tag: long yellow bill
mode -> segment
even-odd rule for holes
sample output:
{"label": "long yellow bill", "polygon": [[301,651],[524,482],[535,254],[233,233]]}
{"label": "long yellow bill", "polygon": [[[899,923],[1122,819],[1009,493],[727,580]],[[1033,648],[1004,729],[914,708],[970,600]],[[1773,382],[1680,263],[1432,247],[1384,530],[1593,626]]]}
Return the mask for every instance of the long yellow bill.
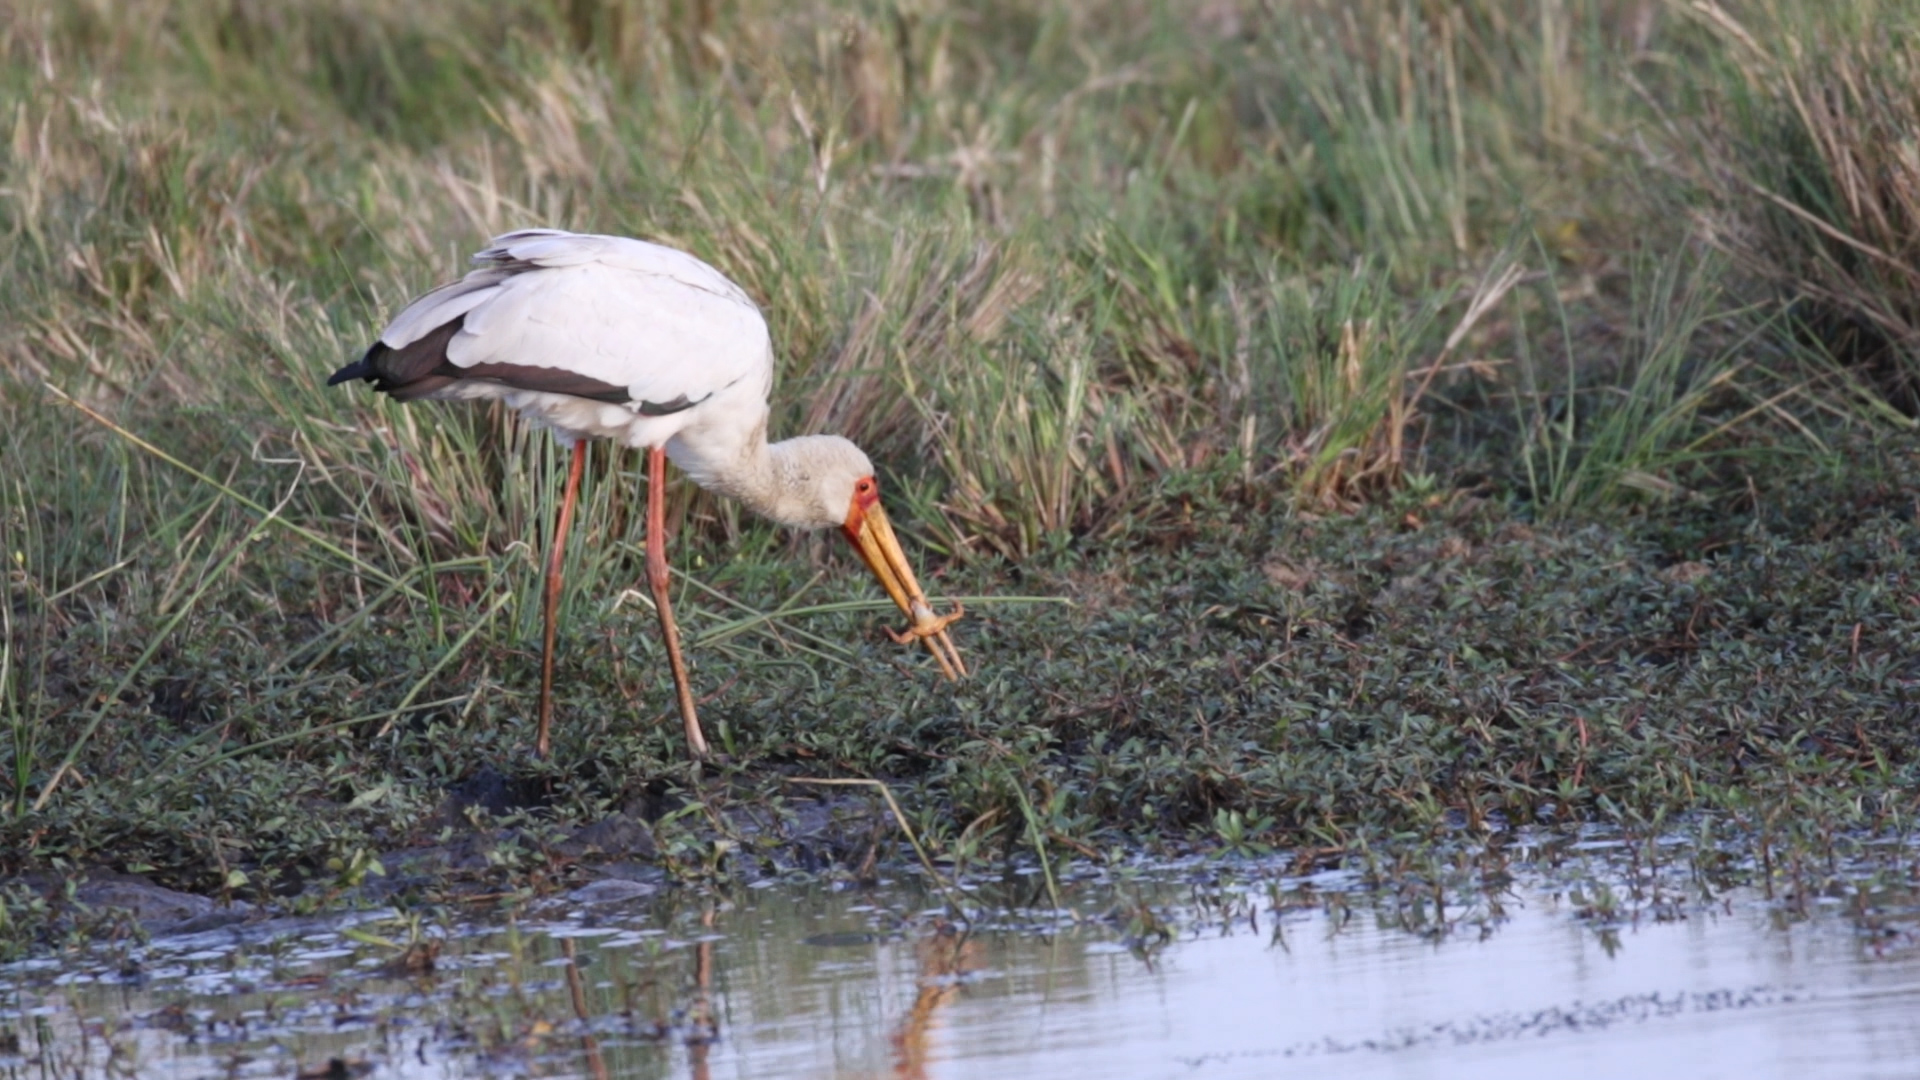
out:
{"label": "long yellow bill", "polygon": [[957,680],[968,672],[946,628],[964,615],[964,608],[957,604],[950,614],[936,615],[920,587],[872,487],[857,495],[843,529],[886,592],[912,621],[905,631],[887,631],[901,645],[917,639],[924,643],[948,679]]}

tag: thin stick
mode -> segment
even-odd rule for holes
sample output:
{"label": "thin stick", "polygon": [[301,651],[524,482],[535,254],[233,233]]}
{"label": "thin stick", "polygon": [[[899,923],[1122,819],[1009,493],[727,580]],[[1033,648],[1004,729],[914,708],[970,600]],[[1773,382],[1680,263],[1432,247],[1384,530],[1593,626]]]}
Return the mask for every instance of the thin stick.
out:
{"label": "thin stick", "polygon": [[[207,484],[225,496],[263,516],[262,525],[272,522],[385,584],[395,584],[400,580],[358,557],[322,535],[279,517],[262,504],[248,497],[145,440],[48,382],[42,382],[45,389],[89,418],[138,448]],[[425,599],[421,595],[410,591],[414,599]]]}
{"label": "thin stick", "polygon": [[[309,675],[344,636],[355,629],[385,603],[402,590],[408,580],[429,570],[428,565],[422,564],[403,571],[394,584],[385,587],[342,620],[335,622],[270,665],[264,672],[269,676],[290,668],[293,663],[305,657],[309,650],[314,650],[312,657],[300,671],[301,676]],[[488,567],[492,560],[486,555],[437,562],[430,568],[442,572],[463,568]]]}
{"label": "thin stick", "polygon": [[[218,753],[193,765],[194,770],[203,771],[215,765],[258,751],[333,731],[352,728],[376,720],[396,717],[408,711],[423,711],[455,705],[471,701],[474,695],[470,693],[395,709],[304,727],[281,735],[269,737]],[[198,743],[204,736],[195,735],[174,747],[160,763],[149,770],[145,778],[137,783],[135,794],[147,792],[169,777],[172,764],[182,751]]]}
{"label": "thin stick", "polygon": [[950,906],[957,916],[964,917],[964,910],[957,892],[936,869],[926,851],[921,844],[888,786],[879,780],[868,778],[815,778],[791,777],[787,780],[792,783],[826,786],[868,786],[878,789],[888,806],[896,822],[909,842],[925,869],[946,896]]}
{"label": "thin stick", "polygon": [[[677,576],[752,614],[734,621],[717,623],[695,637],[695,644],[723,641],[760,625],[793,620],[803,616],[852,612],[897,610],[897,605],[886,599],[838,601],[802,606],[783,605],[771,611],[762,611],[730,599],[690,577],[676,572]],[[930,599],[971,608],[977,606],[1057,604],[1070,607],[1077,606],[1071,598],[1047,596],[939,596]],[[795,629],[796,634],[813,638],[851,655],[854,650]]]}
{"label": "thin stick", "polygon": [[472,624],[412,686],[393,710],[375,737],[383,737],[388,733],[396,719],[410,709],[414,700],[452,659],[461,653],[472,640],[505,605],[512,597],[512,592],[502,592],[485,613]]}
{"label": "thin stick", "polygon": [[1046,847],[1045,836],[1040,827],[1037,815],[1023,787],[1015,782],[1010,770],[1003,770],[1003,775],[1018,801],[1023,813],[1030,843],[1034,846],[1035,852],[1040,862],[1044,880],[1053,910],[1057,912],[1062,910],[1056,882],[1052,871],[1050,856]]}
{"label": "thin stick", "polygon": [[197,606],[219,577],[227,571],[267,529],[292,499],[297,488],[291,486],[281,502],[270,510],[264,510],[265,518],[248,531],[205,573],[195,589],[152,638],[145,649],[123,675],[112,691],[103,697],[93,716],[75,739],[43,787],[32,807],[34,813],[42,812],[68,773],[73,770],[83,750],[128,688],[169,639],[171,634]]}

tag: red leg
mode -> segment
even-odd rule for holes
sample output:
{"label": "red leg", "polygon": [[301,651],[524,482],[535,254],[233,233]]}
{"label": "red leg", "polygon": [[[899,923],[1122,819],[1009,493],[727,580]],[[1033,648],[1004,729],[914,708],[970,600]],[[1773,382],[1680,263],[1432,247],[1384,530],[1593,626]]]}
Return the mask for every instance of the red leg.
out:
{"label": "red leg", "polygon": [[539,703],[536,754],[543,759],[549,757],[557,609],[562,587],[562,560],[566,538],[570,527],[587,452],[585,438],[575,439],[567,481],[550,549],[545,581],[542,671]]}
{"label": "red leg", "polygon": [[680,649],[678,629],[670,609],[670,586],[666,547],[665,506],[665,476],[666,458],[662,447],[652,447],[648,459],[649,488],[646,542],[646,570],[666,646],[690,753],[697,760],[707,758],[708,748],[700,728],[685,663]]}

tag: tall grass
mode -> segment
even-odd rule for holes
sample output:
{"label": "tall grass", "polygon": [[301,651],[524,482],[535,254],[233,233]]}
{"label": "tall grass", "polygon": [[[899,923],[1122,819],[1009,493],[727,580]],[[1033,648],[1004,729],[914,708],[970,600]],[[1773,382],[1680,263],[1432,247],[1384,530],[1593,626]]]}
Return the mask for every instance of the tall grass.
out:
{"label": "tall grass", "polygon": [[[1513,191],[1543,184],[1574,205],[1585,162],[1555,145],[1617,117],[1587,115],[1581,102],[1605,77],[1575,65],[1571,14],[1553,6],[1532,21],[1489,3],[1431,17],[1409,4],[1309,5],[1289,14],[1223,6],[1198,21],[1155,5],[1060,3],[974,16],[963,8],[611,5],[456,5],[433,14],[381,3],[222,7],[150,2],[21,9],[5,30],[18,94],[8,229],[29,239],[15,277],[45,284],[10,301],[37,316],[9,350],[11,371],[99,395],[154,384],[161,399],[217,408],[254,433],[296,432],[326,470],[369,468],[359,417],[370,415],[405,465],[365,499],[383,521],[410,503],[448,550],[471,551],[482,536],[524,532],[530,516],[478,468],[470,423],[417,418],[318,389],[311,375],[351,349],[404,295],[450,274],[481,236],[529,221],[639,233],[690,247],[737,278],[766,305],[782,348],[785,423],[841,428],[887,460],[938,463],[917,475],[931,522],[955,550],[1032,551],[1043,536],[1086,525],[1151,477],[1241,446],[1268,457],[1314,434],[1324,418],[1254,414],[1241,327],[1315,318],[1264,282],[1367,252],[1390,254],[1403,286],[1472,270]],[[1426,298],[1392,291],[1380,299],[1418,311]]]}
{"label": "tall grass", "polygon": [[[1587,346],[1566,326],[1565,311],[1551,276],[1539,282],[1544,306],[1562,316],[1560,332],[1538,342],[1520,337],[1520,385],[1515,400],[1524,437],[1520,462],[1533,500],[1551,516],[1602,505],[1636,493],[1667,498],[1689,493],[1680,475],[1714,456],[1737,453],[1739,447],[1715,442],[1738,422],[1709,427],[1700,422],[1710,406],[1734,400],[1747,386],[1740,377],[1755,365],[1741,350],[1751,340],[1713,341],[1709,326],[1727,319],[1717,261],[1681,256],[1658,258],[1643,255],[1634,260],[1629,321],[1622,328],[1625,347],[1613,364],[1580,355]],[[1549,354],[1550,341],[1561,355]]]}
{"label": "tall grass", "polygon": [[1706,212],[1708,238],[1785,296],[1801,302],[1798,314],[1825,348],[1859,365],[1910,412],[1920,401],[1920,165],[1913,133],[1920,128],[1920,18],[1909,5],[1870,2],[1839,5],[1829,12],[1770,2],[1730,8],[1713,2],[1693,5],[1694,18],[1710,43],[1708,74],[1690,89],[1702,99],[1702,115],[1685,127]]}

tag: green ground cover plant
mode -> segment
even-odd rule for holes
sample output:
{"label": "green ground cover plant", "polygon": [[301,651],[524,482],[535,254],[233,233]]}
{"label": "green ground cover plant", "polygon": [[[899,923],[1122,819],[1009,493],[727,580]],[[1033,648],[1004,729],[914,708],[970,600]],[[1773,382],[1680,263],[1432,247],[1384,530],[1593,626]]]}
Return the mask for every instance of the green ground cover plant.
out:
{"label": "green ground cover plant", "polygon": [[[935,857],[1097,857],[1142,845],[1342,853],[1464,830],[1596,820],[1650,833],[1713,814],[1766,854],[1905,833],[1915,805],[1915,356],[1915,18],[1903,5],[1541,0],[1323,2],[522,0],[416,5],[393,0],[27,0],[0,10],[0,630],[0,874],[109,865],[194,890],[257,899],[319,887],[380,852],[441,837],[448,790],[499,774],[538,829],[685,807],[775,812],[819,795],[790,778],[882,779]],[[672,491],[679,612],[723,761],[697,774],[684,762],[643,583],[640,457],[596,446],[568,559],[559,723],[551,762],[528,755],[538,659],[539,571],[562,465],[552,439],[494,408],[394,403],[322,385],[406,298],[455,274],[489,235],[530,224],[642,236],[689,249],[739,281],[767,311],[779,355],[776,429],[844,432],[871,450],[936,592],[969,604],[958,633],[978,675],[955,691],[877,633],[886,607],[828,542],[780,533],[681,483]]]}

